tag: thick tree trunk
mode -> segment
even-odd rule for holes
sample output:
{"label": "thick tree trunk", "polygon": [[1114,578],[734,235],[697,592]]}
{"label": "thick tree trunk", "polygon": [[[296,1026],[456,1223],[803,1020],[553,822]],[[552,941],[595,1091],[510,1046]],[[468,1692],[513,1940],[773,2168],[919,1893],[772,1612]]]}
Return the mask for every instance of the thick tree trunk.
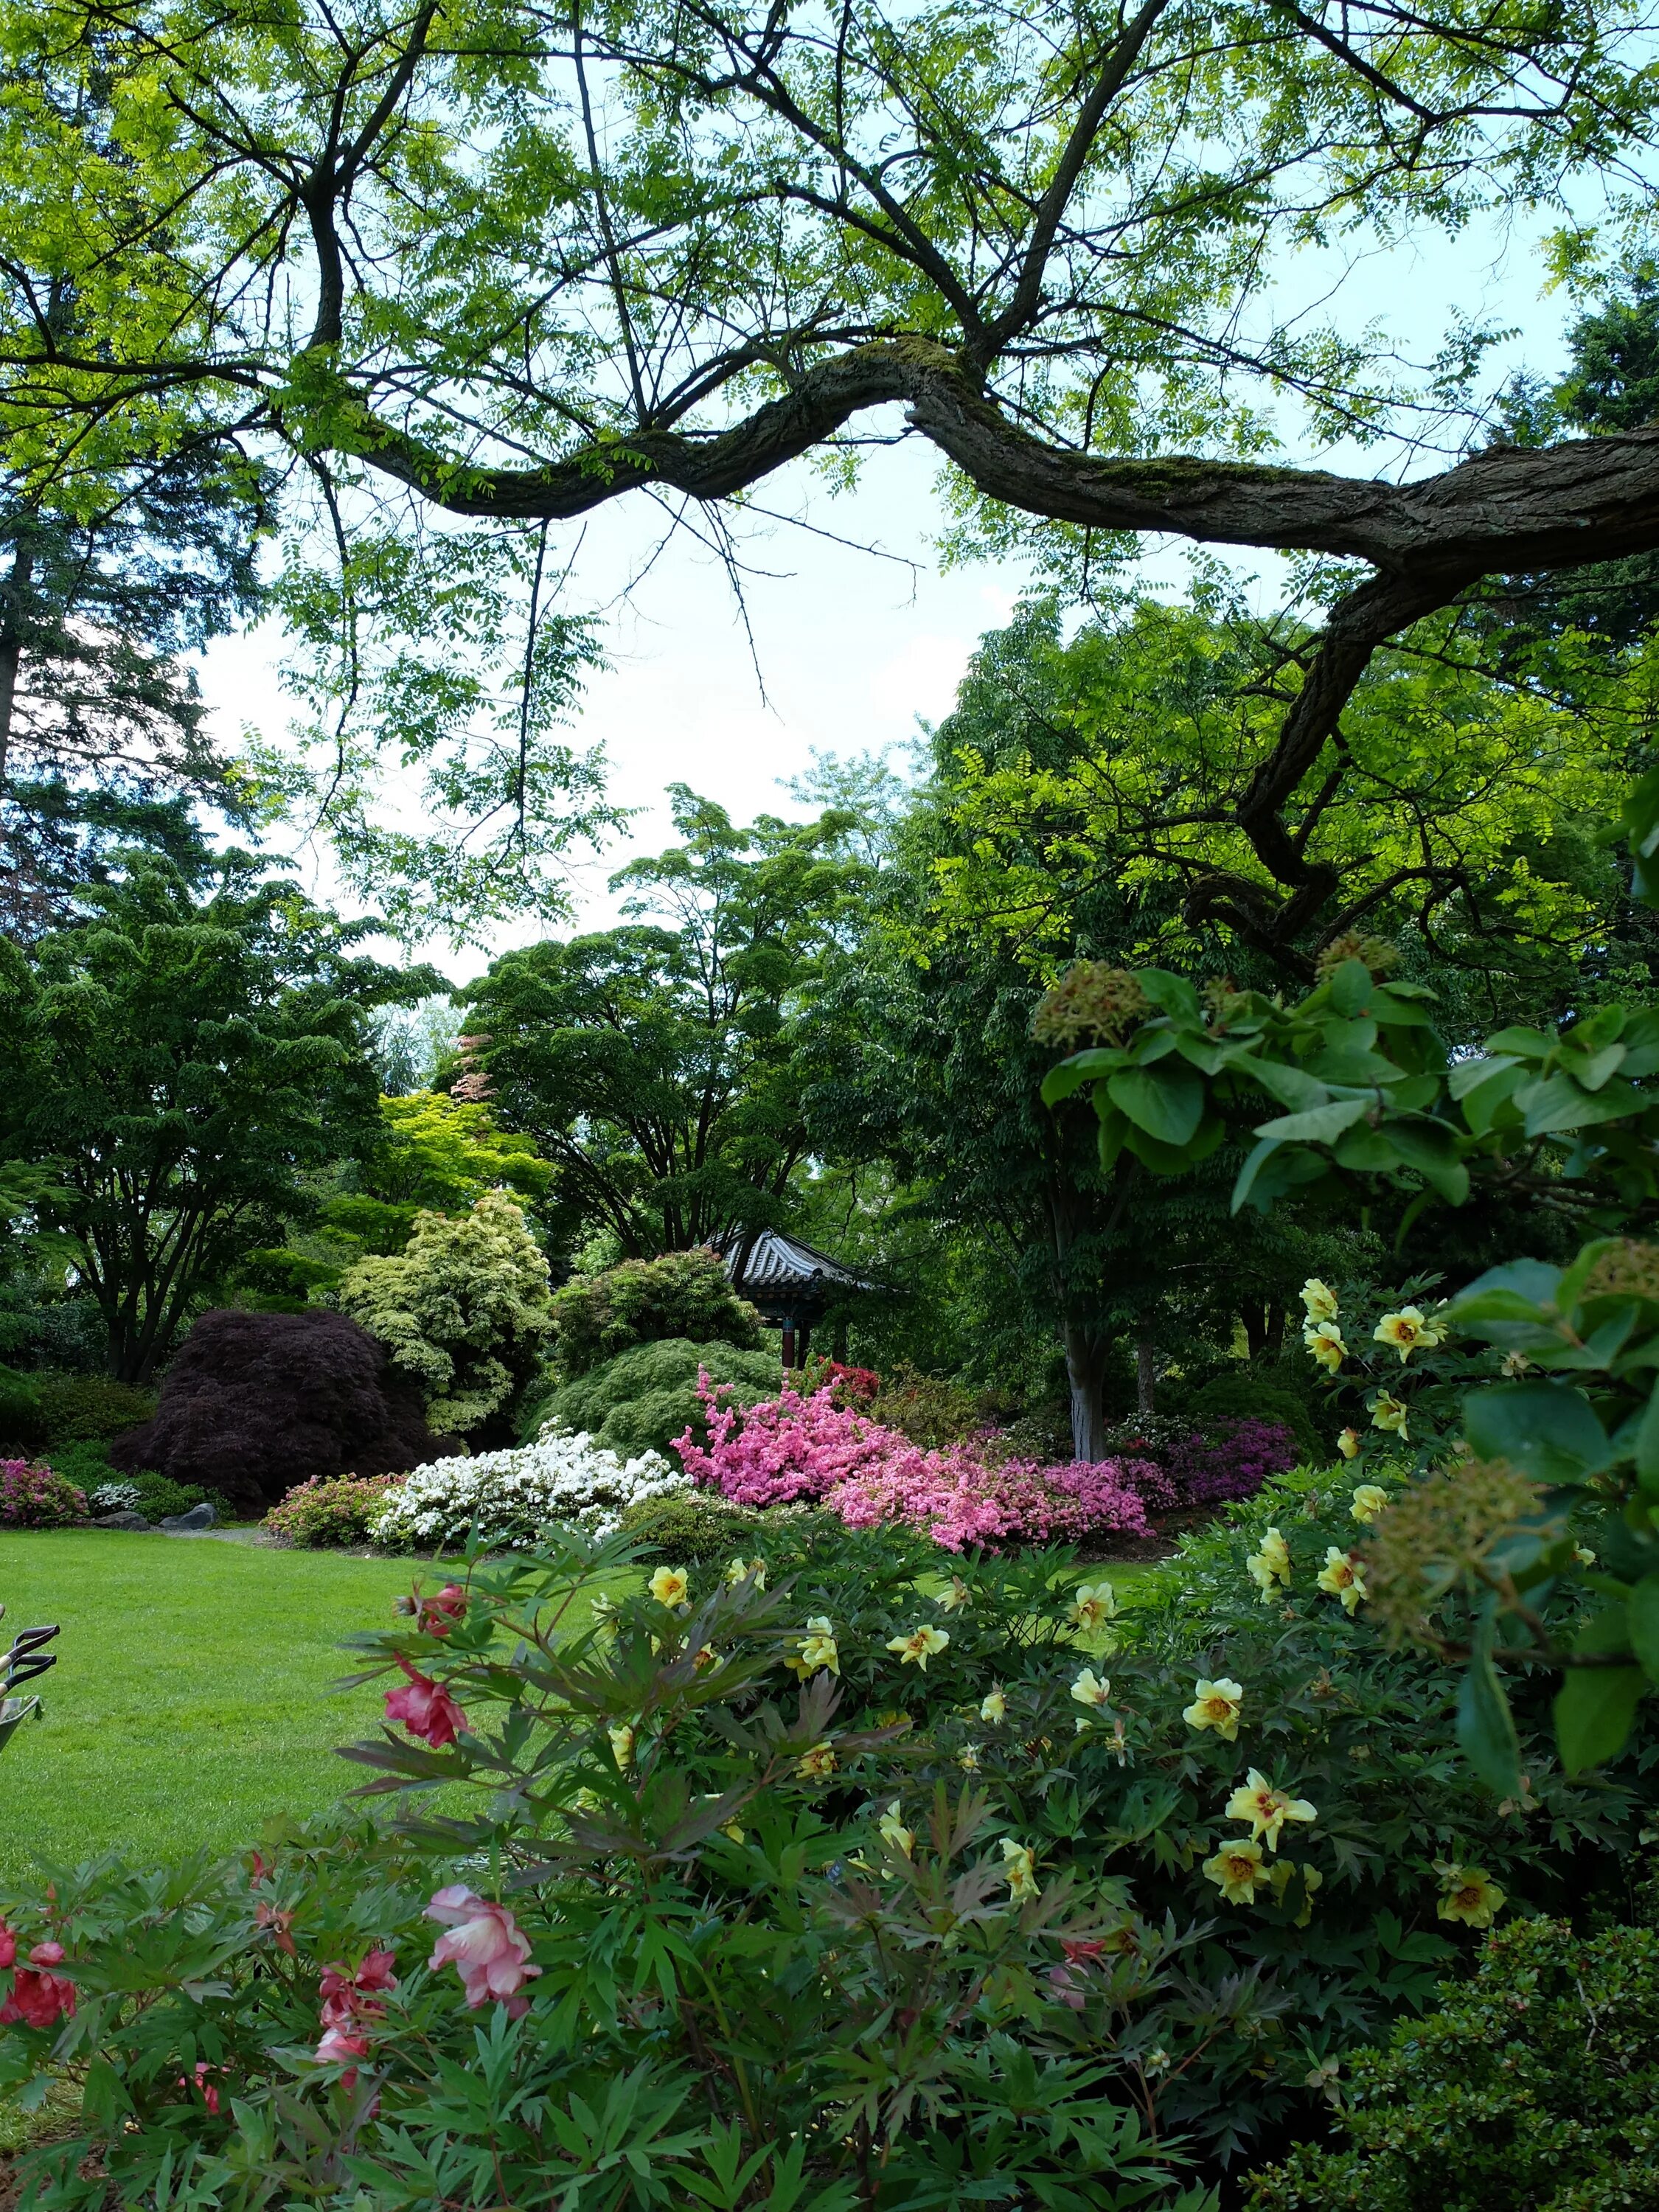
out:
{"label": "thick tree trunk", "polygon": [[1063,1332],[1070,1393],[1073,1454],[1079,1462],[1095,1462],[1106,1456],[1105,1432],[1107,1426],[1104,1400],[1104,1341],[1097,1334],[1069,1322]]}

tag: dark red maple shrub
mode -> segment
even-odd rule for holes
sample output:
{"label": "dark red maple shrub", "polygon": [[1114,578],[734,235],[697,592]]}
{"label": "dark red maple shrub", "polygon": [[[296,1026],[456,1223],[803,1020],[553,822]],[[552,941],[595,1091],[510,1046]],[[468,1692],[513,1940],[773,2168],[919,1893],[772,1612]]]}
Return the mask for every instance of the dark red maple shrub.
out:
{"label": "dark red maple shrub", "polygon": [[391,1364],[380,1342],[348,1316],[328,1311],[288,1313],[227,1310],[208,1312],[198,1320],[171,1362],[153,1419],[112,1442],[109,1457],[122,1470],[155,1469],[177,1481],[216,1490],[247,1510],[263,1511],[307,1478],[402,1473],[438,1455],[441,1444],[427,1425],[417,1385]]}

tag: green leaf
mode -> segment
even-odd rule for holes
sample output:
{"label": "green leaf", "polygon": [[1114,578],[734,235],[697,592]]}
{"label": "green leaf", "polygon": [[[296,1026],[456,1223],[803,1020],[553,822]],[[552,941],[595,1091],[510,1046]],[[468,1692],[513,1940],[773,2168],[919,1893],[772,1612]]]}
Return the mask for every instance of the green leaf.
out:
{"label": "green leaf", "polygon": [[1395,985],[1380,987],[1373,992],[1366,1010],[1372,1019],[1383,1028],[1432,1027],[1431,1018],[1424,1008],[1401,994],[1407,987]]}
{"label": "green leaf", "polygon": [[1160,1062],[1152,1067],[1124,1067],[1110,1078],[1106,1089],[1114,1103],[1139,1128],[1163,1143],[1178,1146],[1186,1145],[1197,1130],[1204,1112],[1206,1094],[1201,1079],[1183,1062]]}
{"label": "green leaf", "polygon": [[[1570,1774],[1580,1773],[1615,1756],[1627,1740],[1637,1707],[1648,1683],[1639,1666],[1569,1667],[1553,1706],[1557,1740],[1563,1764]],[[1586,1624],[1574,1642],[1575,1653],[1598,1656],[1620,1653],[1632,1648],[1626,1605],[1611,1606]]]}
{"label": "green leaf", "polygon": [[1659,1681],[1659,1571],[1650,1572],[1636,1583],[1625,1604],[1631,1646],[1650,1680]]}
{"label": "green leaf", "polygon": [[1330,1096],[1326,1085],[1298,1066],[1253,1057],[1241,1063],[1237,1072],[1252,1079],[1284,1106],[1295,1111],[1326,1104]]}
{"label": "green leaf", "polygon": [[1127,1054],[1120,1048],[1098,1048],[1074,1054],[1049,1071],[1042,1085],[1041,1096],[1045,1104],[1054,1105],[1072,1095],[1083,1085],[1124,1066]]}
{"label": "green leaf", "polygon": [[1659,1494],[1659,1388],[1650,1395],[1637,1431],[1634,1449],[1635,1463],[1638,1483],[1645,1494]]}
{"label": "green leaf", "polygon": [[1531,1136],[1568,1131],[1607,1121],[1623,1119],[1640,1111],[1645,1102],[1630,1083],[1615,1077],[1594,1095],[1585,1091],[1568,1073],[1559,1069],[1547,1079],[1517,1089],[1514,1099],[1524,1115],[1525,1134]]}
{"label": "green leaf", "polygon": [[1477,1626],[1470,1662],[1460,1686],[1456,1723],[1457,1739],[1475,1772],[1498,1796],[1518,1796],[1520,1790],[1519,1741],[1509,1702],[1492,1656],[1492,1617],[1490,1612]]}
{"label": "green leaf", "polygon": [[1156,968],[1131,971],[1148,1000],[1172,1016],[1196,1023],[1200,1018],[1200,1003],[1197,991],[1187,978]]}
{"label": "green leaf", "polygon": [[1329,985],[1331,1004],[1340,1014],[1350,1018],[1358,1016],[1367,1010],[1375,987],[1373,977],[1363,961],[1352,957],[1344,960],[1331,975]]}
{"label": "green leaf", "polygon": [[1576,1484],[1607,1464],[1610,1452],[1608,1438],[1588,1401],[1577,1389],[1539,1382],[1485,1386],[1467,1393],[1462,1401],[1465,1434],[1478,1457],[1505,1460],[1538,1480],[1552,1484]]}
{"label": "green leaf", "polygon": [[1460,1100],[1496,1075],[1522,1064],[1512,1055],[1480,1055],[1454,1063],[1447,1074],[1447,1089],[1453,1100]]}
{"label": "green leaf", "polygon": [[1279,1142],[1330,1143],[1367,1113],[1367,1100],[1340,1100],[1274,1119],[1256,1127],[1255,1135]]}
{"label": "green leaf", "polygon": [[1469,1186],[1468,1171],[1459,1156],[1456,1137],[1447,1123],[1413,1120],[1392,1122],[1388,1126],[1390,1139],[1407,1164],[1416,1170],[1449,1205],[1460,1206],[1467,1200]]}

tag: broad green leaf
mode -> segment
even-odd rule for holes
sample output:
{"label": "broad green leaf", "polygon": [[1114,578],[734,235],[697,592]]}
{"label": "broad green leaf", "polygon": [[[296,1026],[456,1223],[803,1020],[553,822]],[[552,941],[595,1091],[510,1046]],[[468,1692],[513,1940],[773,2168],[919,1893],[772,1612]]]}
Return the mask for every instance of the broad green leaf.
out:
{"label": "broad green leaf", "polygon": [[1125,1065],[1128,1055],[1119,1048],[1099,1048],[1073,1055],[1049,1071],[1042,1085],[1041,1095],[1044,1104],[1054,1105],[1068,1097],[1086,1083],[1095,1080]]}
{"label": "broad green leaf", "polygon": [[1351,1018],[1365,1012],[1375,987],[1371,974],[1364,963],[1357,958],[1344,959],[1331,976],[1329,986],[1331,1003],[1339,1013]]}
{"label": "broad green leaf", "polygon": [[1575,1060],[1570,1071],[1586,1091],[1594,1092],[1599,1090],[1618,1069],[1627,1056],[1626,1048],[1622,1043],[1613,1042],[1592,1054]]}
{"label": "broad green leaf", "polygon": [[1607,1464],[1610,1454],[1607,1437],[1585,1397],[1576,1389],[1557,1384],[1522,1382],[1482,1386],[1466,1393],[1462,1403],[1465,1435],[1478,1457],[1504,1460],[1540,1481],[1553,1485],[1577,1483]]}
{"label": "broad green leaf", "polygon": [[1659,1387],[1650,1396],[1636,1432],[1634,1452],[1637,1476],[1642,1490],[1650,1495],[1659,1494]]}
{"label": "broad green leaf", "polygon": [[1394,985],[1381,987],[1373,992],[1367,1008],[1368,1014],[1382,1028],[1426,1028],[1431,1026],[1431,1018],[1423,1007],[1402,994],[1408,987]]}
{"label": "broad green leaf", "polygon": [[1417,1170],[1449,1204],[1462,1205],[1467,1198],[1469,1186],[1468,1170],[1459,1156],[1456,1136],[1447,1124],[1431,1121],[1403,1120],[1388,1125],[1390,1139],[1407,1163]]}
{"label": "broad green leaf", "polygon": [[1328,1086],[1298,1066],[1254,1057],[1242,1063],[1238,1072],[1249,1077],[1281,1104],[1293,1110],[1302,1110],[1322,1105],[1329,1100]]}
{"label": "broad green leaf", "polygon": [[[1648,1681],[1640,1667],[1613,1665],[1567,1668],[1553,1709],[1561,1760],[1570,1774],[1580,1773],[1615,1756],[1627,1739],[1638,1705]],[[1574,1652],[1589,1656],[1613,1655],[1632,1649],[1626,1606],[1619,1603],[1604,1610],[1587,1624],[1574,1641]]]}
{"label": "broad green leaf", "polygon": [[1168,1145],[1133,1125],[1127,1128],[1123,1146],[1155,1174],[1174,1177],[1188,1174],[1195,1165],[1212,1155],[1226,1139],[1226,1124],[1219,1115],[1210,1114],[1202,1121],[1194,1137],[1182,1146]]}
{"label": "broad green leaf", "polygon": [[1647,1574],[1636,1583],[1626,1602],[1626,1613],[1631,1647],[1650,1680],[1659,1681],[1659,1571]]}
{"label": "broad green leaf", "polygon": [[1515,1094],[1516,1103],[1523,1113],[1525,1133],[1529,1136],[1563,1132],[1612,1120],[1624,1119],[1640,1109],[1644,1101],[1629,1083],[1615,1076],[1595,1095],[1585,1091],[1565,1071],[1559,1070],[1545,1079],[1519,1089]]}
{"label": "broad green leaf", "polygon": [[1196,1132],[1205,1110],[1206,1091],[1201,1079],[1184,1063],[1160,1063],[1152,1067],[1127,1067],[1110,1077],[1106,1088],[1111,1099],[1139,1128],[1164,1143],[1178,1146],[1187,1144]]}
{"label": "broad green leaf", "polygon": [[1196,989],[1187,978],[1158,969],[1144,969],[1132,972],[1147,999],[1169,1014],[1196,1023],[1200,1018],[1200,1002]]}
{"label": "broad green leaf", "polygon": [[1478,1776],[1499,1797],[1520,1795],[1519,1744],[1511,1710],[1491,1653],[1492,1624],[1490,1614],[1478,1626],[1471,1658],[1459,1689],[1456,1725],[1458,1741]]}
{"label": "broad green leaf", "polygon": [[1368,1103],[1364,1099],[1337,1101],[1277,1118],[1255,1127],[1255,1134],[1279,1142],[1329,1143],[1367,1113]]}
{"label": "broad green leaf", "polygon": [[1522,1064],[1512,1055],[1481,1055],[1455,1062],[1448,1072],[1447,1086],[1449,1096],[1455,1100],[1460,1100],[1496,1075]]}

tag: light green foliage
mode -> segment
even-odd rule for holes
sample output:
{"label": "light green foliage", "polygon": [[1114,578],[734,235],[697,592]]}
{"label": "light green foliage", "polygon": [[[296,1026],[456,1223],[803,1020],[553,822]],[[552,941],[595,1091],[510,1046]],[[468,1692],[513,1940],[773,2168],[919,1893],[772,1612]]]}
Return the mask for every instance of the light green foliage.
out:
{"label": "light green foliage", "polygon": [[378,1002],[407,994],[412,982],[356,952],[355,935],[279,883],[259,883],[234,855],[222,862],[219,888],[200,901],[170,865],[138,858],[121,882],[88,890],[88,919],[25,952],[8,939],[0,948],[0,1150],[59,1164],[51,1214],[70,1243],[76,1269],[104,1319],[112,1370],[126,1382],[147,1382],[194,1305],[251,1250],[272,1241],[284,1218],[307,1211],[302,1171],[349,1151],[374,1124],[375,1086],[367,1057],[368,1011]]}
{"label": "light green foliage", "polygon": [[324,1302],[360,1322],[386,1346],[393,1361],[421,1382],[431,1425],[440,1431],[466,1433],[506,1407],[534,1368],[551,1325],[547,1261],[526,1227],[521,1208],[501,1193],[485,1192],[463,1216],[420,1212],[404,1254],[361,1261],[324,1296]]}
{"label": "light green foliage", "polygon": [[1331,2078],[1340,2149],[1304,2148],[1255,2179],[1248,2203],[1261,2212],[1626,2212],[1659,2202],[1659,1936],[1651,1926],[1612,1928],[1589,1936],[1565,1921],[1541,1920],[1504,1927],[1483,1948],[1472,1981],[1443,1987],[1441,2007],[1421,2021],[1397,2026],[1385,2050],[1353,2053]]}
{"label": "light green foliage", "polygon": [[[1535,1191],[1592,1220],[1648,1219],[1659,1198],[1659,1014],[1610,1004],[1559,1031],[1510,1026],[1455,1062],[1432,1024],[1425,987],[1379,981],[1380,960],[1358,943],[1333,946],[1322,981],[1295,1006],[1215,985],[1204,994],[1167,970],[1137,971],[1150,1018],[1061,1063],[1044,1085],[1051,1102],[1093,1094],[1104,1159],[1132,1156],[1164,1177],[1187,1173],[1244,1123],[1257,1139],[1236,1182],[1232,1205],[1266,1210],[1285,1192],[1317,1193],[1335,1205],[1377,1183],[1415,1188],[1411,1212],[1465,1203],[1478,1177]],[[1659,1401],[1651,1385],[1659,1301],[1654,1246],[1600,1237],[1565,1269],[1528,1260],[1488,1271],[1444,1310],[1449,1330],[1494,1349],[1462,1361],[1473,1385],[1462,1398],[1461,1425],[1473,1455],[1467,1474],[1423,1492],[1419,1561],[1397,1536],[1390,1571],[1397,1625],[1438,1638],[1434,1607],[1452,1589],[1475,1600],[1477,1620],[1461,1709],[1464,1747],[1496,1789],[1518,1788],[1519,1768],[1500,1668],[1541,1662],[1565,1670],[1555,1715],[1562,1754],[1573,1769],[1594,1765],[1619,1749],[1650,1681],[1659,1680],[1659,1643],[1646,1626],[1652,1593],[1659,1593]],[[1586,1580],[1608,1601],[1565,1645],[1542,1627],[1539,1604],[1561,1580]],[[1512,1379],[1479,1381],[1501,1352]],[[1373,1425],[1386,1426],[1380,1392],[1368,1393]],[[1468,1490],[1470,1513],[1457,1510],[1459,1485]]]}
{"label": "light green foliage", "polygon": [[[803,1018],[868,873],[843,848],[852,817],[835,810],[805,825],[768,817],[740,828],[718,806],[677,784],[670,791],[680,847],[632,863],[614,879],[629,921],[612,931],[505,953],[465,994],[470,1026],[487,1039],[469,1059],[493,1087],[495,1109],[503,1126],[528,1133],[557,1170],[559,1200],[631,1257],[688,1249],[787,1218],[791,1182],[806,1152],[797,1047]],[[667,1333],[706,1336],[712,1328],[678,1325]]]}
{"label": "light green foliage", "polygon": [[556,1294],[553,1309],[559,1372],[570,1381],[634,1347],[661,1340],[720,1340],[743,1351],[757,1351],[764,1340],[756,1309],[736,1295],[722,1261],[710,1249],[701,1249],[620,1263],[592,1277],[574,1280]]}
{"label": "light green foliage", "polygon": [[305,1549],[362,1546],[368,1543],[370,1527],[388,1492],[399,1480],[394,1476],[362,1477],[349,1474],[325,1480],[311,1480],[293,1488],[266,1516],[262,1526],[287,1542]]}
{"label": "light green foliage", "polygon": [[330,1228],[355,1238],[367,1253],[389,1256],[403,1249],[420,1210],[463,1213],[489,1190],[507,1190],[532,1213],[549,1196],[556,1170],[540,1158],[532,1139],[499,1129],[489,1106],[432,1091],[380,1098],[382,1135],[356,1168],[356,1191],[326,1200],[323,1216]]}
{"label": "light green foliage", "polygon": [[642,1501],[626,1509],[618,1525],[620,1533],[648,1549],[649,1561],[722,1569],[751,1555],[759,1516],[731,1505],[713,1492],[694,1492]]}
{"label": "light green foliage", "polygon": [[554,1391],[526,1409],[522,1424],[527,1434],[548,1419],[567,1431],[587,1432],[600,1444],[626,1460],[650,1449],[678,1464],[671,1447],[688,1429],[706,1447],[708,1427],[698,1391],[699,1372],[704,1370],[714,1382],[732,1386],[726,1401],[742,1407],[777,1394],[781,1378],[777,1358],[769,1350],[742,1351],[720,1340],[698,1343],[682,1338],[667,1338],[636,1346]]}

